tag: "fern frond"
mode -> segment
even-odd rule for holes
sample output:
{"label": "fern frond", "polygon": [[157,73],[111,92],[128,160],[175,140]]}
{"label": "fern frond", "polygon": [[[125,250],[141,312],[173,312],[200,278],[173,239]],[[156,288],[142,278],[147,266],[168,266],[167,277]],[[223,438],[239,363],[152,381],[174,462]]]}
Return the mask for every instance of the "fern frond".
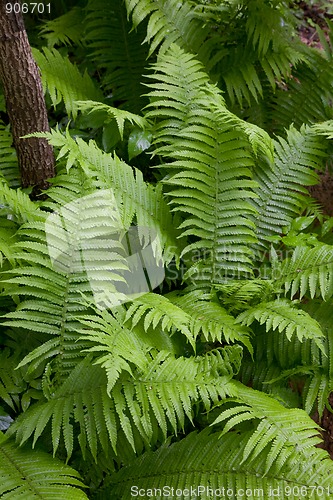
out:
{"label": "fern frond", "polygon": [[164,262],[168,264],[174,256],[178,261],[180,250],[180,245],[177,240],[180,232],[175,229],[173,218],[163,197],[162,188],[160,184],[155,187],[144,182],[141,171],[132,168],[116,156],[105,153],[91,140],[88,145],[81,138],[72,139],[68,133],[64,136],[61,132],[53,130],[50,134],[41,133],[31,134],[37,137],[47,137],[52,145],[61,148],[59,157],[67,157],[67,169],[69,170],[76,161],[88,178],[94,178],[95,187],[105,190],[112,190],[116,200],[122,222],[126,230],[130,227],[135,215],[138,228],[148,228],[158,251],[163,252]]}
{"label": "fern frond", "polygon": [[75,101],[86,99],[96,101],[103,101],[103,94],[97,87],[87,72],[82,75],[77,67],[66,56],[62,56],[55,48],[51,50],[44,46],[43,53],[33,48],[33,55],[41,71],[41,77],[44,90],[49,92],[52,104],[54,108],[63,100],[67,114],[72,115],[74,119],[77,114]]}
{"label": "fern frond", "polygon": [[311,128],[302,127],[299,132],[292,126],[287,132],[287,140],[280,138],[274,142],[275,154],[274,164],[269,161],[258,161],[254,171],[254,180],[259,184],[255,191],[258,197],[253,199],[253,203],[257,211],[255,218],[256,230],[260,246],[267,246],[270,237],[280,233],[284,226],[288,226],[293,218],[301,214],[309,202],[309,195],[305,186],[310,186],[318,183],[318,176],[316,171],[322,169],[327,152],[327,144],[319,137],[314,134]]}
{"label": "fern frond", "polygon": [[302,48],[305,53],[304,61],[293,69],[291,77],[286,79],[286,83],[283,88],[277,90],[270,107],[270,122],[275,125],[274,131],[283,136],[285,130],[293,124],[298,128],[305,124],[311,124],[328,120],[333,119],[333,112],[330,103],[332,92],[332,85],[333,77],[332,62],[325,57],[324,52],[315,48],[306,47]]}
{"label": "fern frond", "polygon": [[295,307],[293,302],[285,299],[279,299],[269,302],[262,302],[258,305],[246,310],[239,315],[236,321],[247,326],[251,325],[256,319],[261,325],[265,323],[266,333],[270,330],[278,330],[279,333],[284,333],[289,341],[295,333],[299,341],[306,339],[310,339],[314,341],[320,349],[325,350],[323,342],[324,336],[319,324],[309,314],[302,310]]}
{"label": "fern frond", "polygon": [[182,47],[196,53],[200,51],[205,51],[205,42],[209,43],[207,39],[209,31],[207,26],[199,22],[193,11],[193,7],[190,2],[184,1],[180,3],[175,0],[163,0],[159,2],[155,2],[152,0],[125,0],[127,11],[134,25],[137,26],[148,17],[147,34],[144,41],[148,42],[150,46],[149,54],[151,55],[159,46],[159,53],[165,52],[169,48],[171,44],[176,43]]}
{"label": "fern frond", "polygon": [[[250,219],[254,211],[248,200],[255,196],[251,190],[256,187],[251,178],[252,157],[248,150],[249,142],[243,129],[237,126],[237,118],[227,111],[214,88],[206,85],[207,76],[203,72],[202,66],[192,56],[173,45],[157,64],[159,72],[152,77],[160,83],[152,85],[159,90],[151,92],[153,110],[146,115],[151,118],[160,118],[157,131],[157,142],[165,141],[167,145],[157,148],[158,153],[173,161],[167,165],[172,175],[165,180],[166,185],[177,188],[168,193],[175,211],[186,217],[180,226],[182,236],[194,236],[196,240],[183,250],[183,255],[192,251],[203,250],[211,254],[193,267],[188,275],[204,284],[222,282],[233,273],[251,273],[251,251],[248,246],[255,242],[253,223]],[[168,101],[164,98],[168,91]],[[172,119],[163,117],[171,115]]]}
{"label": "fern frond", "polygon": [[228,343],[239,342],[246,346],[252,354],[252,347],[249,338],[251,334],[251,330],[245,326],[239,324],[231,314],[215,300],[213,294],[203,293],[200,289],[182,294],[175,292],[168,294],[168,298],[186,313],[189,317],[189,327],[195,338],[201,334],[206,342],[222,342],[224,341]]}
{"label": "fern frond", "polygon": [[[17,440],[22,444],[33,434],[35,443],[52,418],[52,442],[55,453],[62,438],[69,457],[72,453],[74,444],[73,421],[80,427],[79,444],[84,455],[87,447],[95,458],[100,445],[106,454],[110,443],[116,454],[118,433],[122,430],[134,450],[137,448],[134,439],[135,432],[145,442],[151,442],[154,438],[154,428],[158,425],[165,439],[170,426],[174,433],[184,428],[185,416],[192,422],[192,409],[195,403],[202,402],[207,411],[211,406],[229,393],[229,382],[240,366],[242,351],[239,345],[213,351],[203,357],[193,358],[177,358],[162,352],[152,359],[144,370],[137,371],[131,376],[125,366],[118,365],[114,370],[125,368],[108,397],[105,371],[97,365],[93,365],[90,357],[78,363],[68,378],[57,390],[48,396],[48,401],[35,404],[19,417],[10,428],[10,434],[15,433]],[[105,340],[101,337],[101,346],[108,352],[110,344],[106,345]],[[99,343],[98,332],[90,337],[94,343]]]}
{"label": "fern frond", "polygon": [[[259,419],[259,424],[248,441],[243,451],[242,461],[249,463],[258,457],[269,446],[269,451],[265,459],[265,467],[264,474],[267,475],[272,468],[280,470],[289,463],[289,468],[293,463],[298,470],[300,481],[307,479],[310,471],[308,467],[309,463],[315,463],[316,457],[320,460],[322,467],[328,466],[326,453],[318,455],[318,449],[314,447],[321,441],[319,435],[320,427],[301,409],[286,409],[273,398],[261,392],[249,388],[235,382],[236,391],[239,391],[236,401],[240,404],[222,411],[213,424],[217,424],[227,420],[223,433],[224,434],[242,422]],[[303,470],[298,461],[308,464]]]}
{"label": "fern frond", "polygon": [[82,43],[82,26],[85,19],[85,10],[79,7],[73,7],[73,8],[58,18],[45,22],[40,30],[41,37],[46,39],[48,48],[51,49],[56,45],[70,45],[72,44],[80,46]]}
{"label": "fern frond", "polygon": [[301,299],[308,291],[312,299],[319,294],[325,301],[333,295],[333,276],[332,272],[333,256],[333,248],[331,245],[319,244],[312,248],[304,246],[299,246],[295,248],[291,256],[283,261],[273,270],[274,278],[280,286],[284,287],[286,293],[290,293],[291,297],[294,297],[296,293],[299,293]]}
{"label": "fern frond", "polygon": [[194,349],[195,338],[190,328],[190,315],[176,305],[171,302],[167,297],[152,293],[148,293],[136,299],[135,299],[128,309],[127,312],[125,322],[131,318],[133,328],[143,317],[144,319],[144,328],[147,331],[151,324],[154,330],[160,322],[163,331],[167,331],[172,333],[177,330],[184,334]]}
{"label": "fern frond", "polygon": [[8,126],[6,126],[0,121],[0,175],[9,183],[10,187],[15,188],[19,186],[19,181],[20,177],[17,158],[16,152],[13,146],[13,138]]}
{"label": "fern frond", "polygon": [[140,112],[146,103],[143,93],[142,77],[148,55],[148,48],[142,44],[145,36],[145,29],[139,25],[134,31],[128,21],[123,3],[116,0],[89,0],[87,7],[87,15],[85,19],[85,41],[90,52],[89,56],[102,73],[102,87],[112,92],[112,102],[116,107],[120,106],[133,112]]}
{"label": "fern frond", "polygon": [[11,189],[8,184],[0,180],[0,199],[1,207],[6,213],[8,217],[14,219],[17,223],[22,224],[26,222],[31,222],[43,219],[43,215],[39,209],[39,204],[31,201],[28,195],[20,189]]}
{"label": "fern frond", "polygon": [[[267,452],[262,452],[261,456],[250,463],[245,464],[242,460],[245,448],[251,434],[247,433],[238,434],[230,433],[218,440],[218,433],[211,433],[206,428],[204,431],[191,433],[179,442],[163,446],[155,452],[148,451],[130,465],[111,475],[107,481],[104,490],[106,494],[105,498],[118,498],[124,500],[141,488],[147,492],[158,495],[160,491],[171,492],[188,490],[199,498],[217,498],[228,491],[230,496],[238,492],[240,496],[247,491],[250,496],[255,492],[262,497],[268,496],[273,492],[279,494],[279,498],[299,499],[298,493],[303,486],[305,491],[309,491],[310,486],[318,485],[318,496],[314,489],[314,496],[316,500],[320,499],[321,488],[331,488],[331,474],[332,466],[327,453],[315,447],[309,460],[298,451],[294,451],[295,462],[293,466],[284,463],[282,467],[272,467],[269,473],[264,475],[264,466]],[[290,492],[290,496],[284,496],[285,491]],[[317,475],[313,474],[314,469]]]}
{"label": "fern frond", "polygon": [[81,480],[80,474],[75,470],[62,462],[44,452],[25,448],[20,448],[11,441],[5,439],[1,432],[0,437],[0,498],[22,498],[31,499],[36,497],[53,500],[61,498],[65,500],[82,500],[88,498],[84,492],[80,489],[85,487]]}
{"label": "fern frond", "polygon": [[108,117],[106,121],[109,122],[114,119],[117,125],[121,139],[123,139],[125,121],[128,121],[132,124],[134,124],[143,129],[148,128],[148,124],[146,120],[142,117],[133,113],[124,110],[109,106],[100,102],[86,100],[84,101],[77,101],[76,104],[78,110],[85,112],[90,113],[98,111],[104,111]]}

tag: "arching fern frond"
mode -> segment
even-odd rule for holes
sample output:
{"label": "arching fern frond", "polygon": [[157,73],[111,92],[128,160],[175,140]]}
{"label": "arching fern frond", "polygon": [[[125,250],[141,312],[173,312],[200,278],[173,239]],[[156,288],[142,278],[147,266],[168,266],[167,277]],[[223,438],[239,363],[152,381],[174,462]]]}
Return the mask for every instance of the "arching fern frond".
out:
{"label": "arching fern frond", "polygon": [[304,246],[297,246],[294,250],[292,255],[280,263],[278,262],[273,271],[273,276],[277,283],[284,288],[286,293],[290,293],[291,297],[294,297],[296,293],[299,293],[301,299],[308,291],[312,299],[320,294],[325,301],[333,295],[333,276],[332,272],[333,256],[333,246],[323,244],[319,244],[312,248]]}
{"label": "arching fern frond", "polygon": [[73,7],[73,8],[58,18],[45,22],[40,31],[41,36],[47,41],[48,48],[51,49],[56,45],[82,45],[82,27],[85,17],[85,10],[79,7]]}
{"label": "arching fern frond", "polygon": [[324,350],[323,340],[324,336],[319,324],[309,314],[302,310],[296,308],[293,302],[285,299],[279,299],[269,302],[262,302],[255,306],[242,312],[237,318],[237,322],[249,326],[256,320],[261,324],[265,324],[266,332],[270,330],[278,330],[279,333],[284,333],[289,341],[295,333],[300,342],[304,339],[312,339],[320,349]]}
{"label": "arching fern frond", "polygon": [[[156,65],[160,71],[152,77],[160,83],[152,85],[159,90],[151,92],[153,111],[149,111],[148,117],[161,119],[157,129],[157,141],[168,144],[158,148],[157,152],[165,158],[173,160],[167,166],[171,174],[164,182],[173,189],[167,193],[175,210],[186,217],[180,226],[183,236],[194,236],[197,241],[190,244],[183,250],[183,255],[201,249],[211,253],[207,258],[194,265],[187,276],[204,284],[221,282],[234,273],[251,274],[251,252],[249,245],[255,242],[253,223],[250,219],[254,211],[249,201],[254,195],[252,190],[255,186],[251,178],[252,157],[249,151],[249,140],[243,128],[238,125],[238,119],[226,110],[215,88],[206,85],[207,78],[200,65],[193,57],[174,45],[160,60]],[[168,91],[168,101],[164,99]],[[171,114],[172,118],[163,119]]]}
{"label": "arching fern frond", "polygon": [[20,448],[10,440],[6,440],[1,432],[0,434],[0,498],[22,498],[31,499],[37,497],[43,499],[83,500],[88,498],[84,492],[80,489],[85,487],[81,480],[80,475],[77,471],[55,458],[42,451],[32,450],[27,448]]}
{"label": "arching fern frond", "polygon": [[217,302],[213,294],[208,293],[204,293],[200,290],[196,290],[183,293],[173,292],[167,295],[168,298],[185,312],[189,317],[189,327],[195,337],[200,335],[208,342],[225,342],[230,343],[239,342],[246,346],[252,354],[252,347],[249,338],[251,331],[248,327],[239,324],[229,312]]}
{"label": "arching fern frond", "polygon": [[[289,462],[285,464],[273,465],[270,471],[264,476],[264,466],[268,453],[264,450],[259,458],[245,464],[242,458],[251,433],[229,433],[218,440],[218,432],[211,433],[206,429],[200,433],[193,432],[179,442],[163,446],[155,452],[148,452],[120,471],[111,475],[100,493],[105,493],[105,498],[113,497],[122,500],[126,500],[129,496],[142,488],[146,491],[153,492],[164,491],[169,492],[188,489],[199,498],[217,498],[224,492],[232,493],[238,491],[241,496],[246,492],[257,492],[263,496],[270,493],[290,491],[290,495],[279,494],[279,498],[299,499],[298,493],[303,486],[306,492],[311,486],[318,485],[319,496],[314,491],[314,498],[319,499],[321,488],[331,487],[330,477],[332,466],[327,453],[317,448],[311,448],[312,453],[308,460],[302,453],[294,450],[295,464],[291,467]],[[317,472],[318,476],[313,475],[313,469]],[[131,489],[135,484],[135,490]]]}
{"label": "arching fern frond", "polygon": [[80,138],[73,139],[68,132],[65,137],[61,132],[54,130],[50,133],[39,133],[31,135],[38,137],[47,137],[52,145],[60,148],[59,157],[67,157],[67,166],[68,171],[75,162],[80,166],[87,177],[93,178],[95,187],[105,190],[112,190],[119,210],[121,219],[125,229],[129,228],[135,216],[137,225],[142,228],[148,228],[155,235],[153,239],[157,236],[156,243],[159,251],[164,251],[164,262],[168,263],[174,257],[179,260],[180,244],[177,240],[179,233],[175,227],[174,220],[163,196],[161,183],[154,187],[144,181],[141,171],[132,168],[116,156],[105,153],[97,147],[94,141],[86,143]]}
{"label": "arching fern frond", "polygon": [[144,319],[144,327],[146,332],[151,325],[155,329],[160,322],[163,331],[167,331],[172,333],[177,330],[184,334],[194,349],[195,337],[189,327],[191,318],[189,314],[170,301],[167,297],[152,293],[148,293],[136,299],[135,299],[128,309],[126,316],[126,320],[131,319],[133,328],[143,317]]}
{"label": "arching fern frond", "polygon": [[[259,391],[254,390],[235,382],[235,389],[239,392],[235,400],[240,404],[222,411],[213,424],[217,424],[227,421],[223,430],[223,435],[244,421],[259,420],[259,424],[248,440],[242,454],[242,462],[252,463],[268,446],[269,450],[265,457],[264,476],[272,470],[294,467],[298,469],[300,481],[308,480],[309,470],[308,465],[318,460],[322,468],[329,467],[329,456],[325,452],[318,454],[318,449],[314,446],[321,442],[319,435],[320,427],[301,409],[286,409],[273,398]],[[316,473],[312,469],[313,478],[315,482]]]}
{"label": "arching fern frond", "polygon": [[299,132],[292,126],[287,132],[287,140],[278,137],[278,141],[274,141],[275,155],[274,163],[262,158],[258,161],[254,170],[254,178],[258,183],[255,193],[259,196],[252,201],[257,211],[255,218],[256,230],[260,246],[268,246],[269,238],[281,232],[282,228],[289,225],[293,218],[301,214],[309,202],[309,195],[305,186],[315,185],[318,181],[316,170],[322,170],[327,151],[327,145],[323,139],[315,135],[310,127],[302,127]]}
{"label": "arching fern frond", "polygon": [[44,46],[43,53],[33,48],[33,54],[40,69],[42,82],[45,91],[48,91],[54,108],[63,100],[67,113],[75,118],[77,114],[75,101],[87,99],[97,101],[104,101],[103,93],[98,89],[93,81],[87,72],[82,75],[77,67],[71,62],[67,56],[63,56],[54,48],[51,50]]}

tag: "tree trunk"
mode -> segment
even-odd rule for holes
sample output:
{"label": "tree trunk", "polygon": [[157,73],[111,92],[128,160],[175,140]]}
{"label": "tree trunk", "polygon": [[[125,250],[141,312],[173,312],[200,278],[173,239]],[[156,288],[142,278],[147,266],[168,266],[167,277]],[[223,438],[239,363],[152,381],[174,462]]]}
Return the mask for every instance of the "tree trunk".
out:
{"label": "tree trunk", "polygon": [[43,90],[38,67],[33,58],[23,20],[22,13],[6,13],[6,0],[0,0],[0,78],[2,82],[10,124],[21,173],[21,183],[23,187],[34,186],[37,191],[48,186],[47,179],[55,176],[54,165],[54,157],[52,148],[44,138],[33,138],[21,139],[22,136],[35,132],[50,131],[49,126]]}

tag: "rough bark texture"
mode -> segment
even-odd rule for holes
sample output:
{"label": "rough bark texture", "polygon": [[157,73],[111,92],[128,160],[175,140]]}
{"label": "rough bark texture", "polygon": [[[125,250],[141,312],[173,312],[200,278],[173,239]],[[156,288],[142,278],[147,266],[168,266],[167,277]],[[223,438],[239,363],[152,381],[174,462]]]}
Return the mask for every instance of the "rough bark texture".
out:
{"label": "rough bark texture", "polygon": [[47,187],[47,179],[54,176],[54,157],[52,148],[45,139],[35,138],[21,139],[22,136],[38,131],[49,131],[49,126],[43,91],[38,67],[33,58],[24,25],[22,14],[7,14],[5,8],[6,0],[0,0],[0,78],[2,82],[10,124],[21,172],[21,183],[23,187],[34,186],[38,189]]}

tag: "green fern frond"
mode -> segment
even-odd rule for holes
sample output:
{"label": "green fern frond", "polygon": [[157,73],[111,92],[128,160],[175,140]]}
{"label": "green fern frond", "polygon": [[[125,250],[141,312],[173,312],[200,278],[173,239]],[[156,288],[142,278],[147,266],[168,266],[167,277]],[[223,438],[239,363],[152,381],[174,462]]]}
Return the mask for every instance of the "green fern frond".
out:
{"label": "green fern frond", "polygon": [[64,500],[82,500],[88,498],[84,492],[80,489],[85,487],[78,472],[64,463],[42,451],[32,450],[27,448],[20,448],[11,441],[5,439],[2,433],[0,433],[0,498],[24,498],[28,500],[35,498],[57,500],[60,498]]}
{"label": "green fern frond", "polygon": [[237,280],[223,284],[213,286],[222,295],[221,299],[229,311],[238,311],[247,308],[252,305],[262,302],[265,302],[279,291],[274,288],[272,280],[253,279],[251,280]]}
{"label": "green fern frond", "polygon": [[286,293],[290,293],[291,297],[294,297],[296,293],[299,293],[301,299],[308,291],[312,299],[320,294],[325,301],[333,295],[333,276],[332,272],[333,254],[333,248],[331,245],[319,244],[312,248],[304,246],[299,246],[295,248],[291,256],[280,263],[276,267],[273,271],[274,278],[280,286],[284,288]]}
{"label": "green fern frond", "polygon": [[44,90],[48,91],[54,108],[63,100],[67,114],[72,115],[74,119],[77,114],[75,101],[87,99],[95,101],[103,101],[103,95],[86,71],[83,76],[77,67],[66,56],[62,56],[55,48],[51,50],[44,46],[43,53],[33,48],[33,55],[41,71],[41,77]]}
{"label": "green fern frond", "polygon": [[151,346],[142,341],[142,336],[139,336],[124,326],[125,318],[121,316],[114,316],[105,310],[100,312],[99,315],[91,316],[81,316],[79,319],[81,326],[78,330],[83,340],[93,342],[93,347],[86,348],[86,352],[103,353],[93,363],[100,365],[105,369],[107,377],[107,392],[109,396],[121,373],[125,371],[133,376],[132,367],[136,367],[143,372],[147,366],[149,359],[147,354]]}
{"label": "green fern frond", "polygon": [[319,137],[314,134],[312,129],[304,127],[299,131],[292,127],[287,131],[287,140],[280,138],[274,142],[275,154],[274,164],[266,160],[258,161],[254,171],[254,180],[259,184],[255,191],[258,196],[252,200],[257,212],[255,218],[256,230],[260,246],[267,246],[270,237],[280,233],[283,227],[289,225],[292,219],[301,214],[308,204],[309,196],[306,186],[314,185],[319,181],[316,171],[322,169],[327,153],[327,144]]}
{"label": "green fern frond", "polygon": [[194,332],[190,330],[190,323],[191,319],[190,315],[176,305],[171,302],[167,297],[152,293],[148,293],[136,299],[135,299],[128,309],[127,312],[125,322],[131,318],[133,328],[143,317],[144,319],[144,328],[147,331],[151,324],[154,330],[160,322],[163,331],[167,331],[173,333],[177,330],[184,334],[194,349],[194,344],[195,338],[193,334]]}
{"label": "green fern frond", "polygon": [[251,325],[256,319],[261,325],[265,323],[266,332],[277,329],[279,333],[284,333],[289,341],[295,333],[299,341],[306,339],[312,339],[320,349],[325,350],[323,342],[324,335],[318,322],[313,319],[309,314],[302,310],[296,308],[293,302],[285,299],[279,299],[269,302],[262,302],[258,305],[246,310],[239,315],[236,321],[247,326]]}
{"label": "green fern frond", "polygon": [[148,124],[146,120],[142,117],[133,113],[124,110],[109,106],[100,102],[86,100],[84,101],[77,101],[76,103],[77,109],[84,112],[91,113],[100,111],[104,111],[108,117],[105,123],[107,123],[114,119],[117,125],[121,139],[123,139],[125,121],[128,121],[132,124],[134,124],[143,129],[148,128]]}
{"label": "green fern frond", "polygon": [[144,41],[149,42],[150,48],[149,52],[150,56],[159,46],[159,53],[166,51],[172,43],[176,43],[186,49],[190,49],[192,53],[205,52],[205,43],[209,43],[207,39],[209,31],[207,26],[200,22],[194,14],[193,7],[190,2],[184,1],[180,3],[175,0],[163,0],[156,2],[149,0],[125,0],[127,11],[135,27],[148,17],[147,34]]}
{"label": "green fern frond", "polygon": [[13,146],[13,138],[8,126],[5,126],[0,120],[0,175],[9,183],[10,187],[14,188],[19,186],[19,181],[20,177],[16,152]]}
{"label": "green fern frond", "polygon": [[11,220],[7,218],[0,217],[0,266],[1,268],[6,260],[12,265],[14,265],[13,250],[12,246],[16,240],[15,235],[17,229],[17,225]]}
{"label": "green fern frond", "polygon": [[[84,455],[87,447],[95,458],[100,445],[106,454],[110,443],[116,453],[118,433],[122,430],[131,446],[136,449],[134,435],[137,431],[145,442],[152,440],[157,422],[165,439],[169,426],[175,432],[184,428],[185,416],[192,422],[192,409],[195,402],[202,402],[207,410],[220,399],[229,394],[229,382],[240,366],[242,350],[238,345],[213,351],[200,358],[176,358],[162,352],[150,362],[143,372],[139,371],[130,376],[126,367],[108,397],[105,370],[93,364],[90,357],[78,363],[68,378],[57,390],[48,396],[48,401],[35,404],[19,417],[10,428],[10,434],[15,433],[18,441],[22,444],[33,434],[35,443],[52,418],[52,441],[55,454],[62,437],[68,456],[71,456],[74,444],[73,421],[80,427],[80,435],[79,444]],[[93,343],[98,342],[98,335],[92,335]],[[107,352],[108,348],[102,338],[101,344]]]}
{"label": "green fern frond", "polygon": [[[250,169],[254,163],[248,150],[249,142],[243,129],[237,126],[237,118],[227,111],[214,88],[206,85],[207,76],[203,72],[202,67],[194,58],[174,45],[160,60],[157,64],[159,72],[152,77],[159,82],[154,88],[163,89],[151,92],[153,111],[148,112],[148,118],[160,118],[157,133],[157,142],[165,141],[167,145],[158,148],[156,152],[173,161],[167,165],[171,174],[164,182],[169,186],[177,188],[167,193],[175,210],[186,217],[180,226],[184,237],[190,235],[198,239],[183,250],[183,254],[202,249],[211,254],[190,269],[191,277],[203,283],[218,283],[223,281],[233,273],[251,273],[251,251],[248,246],[255,242],[253,223],[250,219],[254,211],[248,200],[256,195],[250,190],[255,187]],[[168,91],[168,101],[164,98]],[[170,114],[172,118],[163,119]],[[209,110],[211,102],[213,109]]]}
{"label": "green fern frond", "polygon": [[14,219],[14,221],[20,224],[31,222],[43,219],[43,215],[39,209],[39,204],[31,201],[28,195],[20,189],[11,189],[8,184],[0,180],[0,202],[2,210],[6,214],[9,219]]}
{"label": "green fern frond", "polygon": [[304,480],[309,473],[308,465],[303,471],[298,462],[296,466],[297,456],[303,465],[315,462],[316,458],[320,460],[322,467],[329,466],[327,461],[330,457],[325,453],[318,457],[318,450],[314,446],[321,442],[319,435],[320,427],[301,409],[286,409],[273,398],[267,395],[244,386],[239,383],[235,383],[235,389],[239,392],[236,401],[240,404],[221,412],[212,425],[228,420],[223,430],[223,435],[242,422],[259,420],[259,424],[248,441],[243,451],[242,462],[250,463],[260,455],[266,447],[270,447],[266,457],[264,475],[268,474],[272,468],[280,470],[289,463],[289,468],[293,463],[299,471],[299,481]]}
{"label": "green fern frond", "polygon": [[201,334],[206,342],[222,342],[224,341],[228,343],[239,342],[246,346],[251,354],[252,348],[249,338],[251,334],[251,330],[247,327],[239,324],[231,314],[215,300],[213,294],[204,293],[200,290],[186,292],[183,294],[176,292],[169,293],[167,297],[180,308],[189,316],[189,327],[195,338]]}
{"label": "green fern frond", "polygon": [[45,22],[40,30],[41,37],[46,39],[48,48],[51,49],[56,45],[70,45],[72,44],[80,46],[82,43],[82,27],[85,17],[85,10],[79,7],[73,7],[72,9],[61,16],[55,19]]}
{"label": "green fern frond", "polygon": [[141,489],[152,496],[164,490],[167,495],[188,489],[189,493],[203,499],[214,498],[229,494],[231,498],[237,492],[246,498],[245,494],[251,495],[256,493],[264,498],[277,494],[279,498],[296,500],[300,498],[299,491],[309,491],[314,485],[318,486],[318,496],[316,487],[313,491],[313,496],[316,500],[320,499],[320,493],[332,487],[330,478],[332,466],[327,453],[315,447],[309,460],[297,451],[293,454],[297,456],[294,467],[282,463],[282,467],[272,467],[269,473],[264,475],[264,466],[267,455],[265,451],[250,463],[245,464],[242,460],[245,448],[251,434],[247,433],[238,434],[230,433],[218,440],[218,433],[211,433],[206,428],[204,431],[191,433],[179,442],[163,446],[155,452],[148,451],[130,465],[111,475],[101,493],[105,493],[105,498],[116,498],[124,500]]}
{"label": "green fern frond", "polygon": [[292,73],[283,87],[278,89],[271,103],[270,110],[270,123],[274,125],[274,131],[282,136],[285,130],[293,124],[298,128],[305,124],[311,124],[328,120],[333,119],[333,112],[330,103],[332,92],[333,73],[331,60],[326,59],[323,51],[314,48],[304,47],[302,51],[305,51],[304,61],[293,69]]}
{"label": "green fern frond", "polygon": [[135,216],[138,227],[150,229],[158,251],[163,251],[164,262],[168,264],[174,256],[178,261],[180,252],[180,244],[177,240],[179,233],[175,227],[174,220],[163,197],[162,188],[160,184],[155,187],[146,183],[143,178],[141,171],[132,168],[116,156],[105,153],[97,147],[94,141],[86,143],[80,138],[73,139],[68,132],[65,137],[61,132],[54,130],[50,133],[37,133],[32,135],[38,137],[47,137],[52,145],[61,148],[58,158],[67,157],[67,166],[68,171],[76,162],[87,176],[94,179],[95,187],[105,190],[112,190],[116,200],[122,222],[125,229],[129,228]]}
{"label": "green fern frond", "polygon": [[127,19],[126,10],[122,2],[115,0],[89,0],[86,8],[87,14],[85,21],[85,42],[90,52],[89,56],[102,73],[101,78],[103,88],[111,91],[112,101],[115,106],[120,106],[133,112],[140,112],[146,103],[143,93],[144,89],[142,79],[148,55],[148,48],[142,44],[145,36],[145,28],[139,25],[134,31]]}

